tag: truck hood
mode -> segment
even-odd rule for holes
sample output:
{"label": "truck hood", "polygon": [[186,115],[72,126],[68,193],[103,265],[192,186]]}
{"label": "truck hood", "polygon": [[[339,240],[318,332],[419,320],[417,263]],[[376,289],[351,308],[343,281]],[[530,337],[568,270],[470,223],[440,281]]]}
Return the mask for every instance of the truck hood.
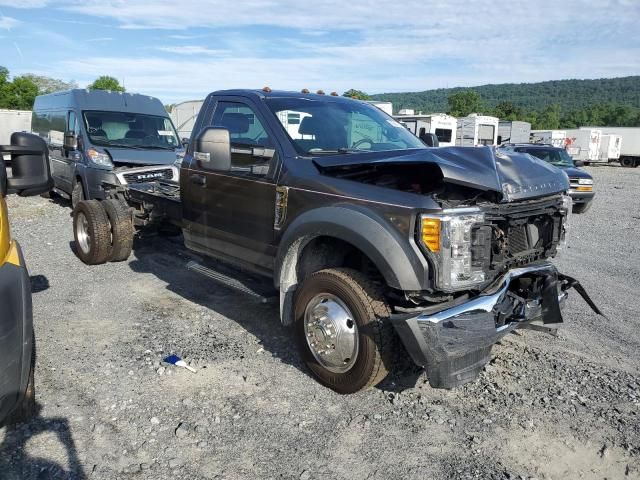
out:
{"label": "truck hood", "polygon": [[177,156],[175,150],[143,149],[105,148],[111,157],[114,164],[154,165],[172,165],[176,162]]}
{"label": "truck hood", "polygon": [[490,147],[445,147],[398,151],[355,153],[318,157],[312,159],[321,172],[327,173],[335,169],[361,168],[367,166],[393,166],[399,170],[404,166],[426,165],[435,166],[440,170],[443,182],[479,190],[496,192],[504,202],[508,202],[554,194],[568,190],[569,184],[567,175],[556,167],[529,155],[515,152],[504,153]]}

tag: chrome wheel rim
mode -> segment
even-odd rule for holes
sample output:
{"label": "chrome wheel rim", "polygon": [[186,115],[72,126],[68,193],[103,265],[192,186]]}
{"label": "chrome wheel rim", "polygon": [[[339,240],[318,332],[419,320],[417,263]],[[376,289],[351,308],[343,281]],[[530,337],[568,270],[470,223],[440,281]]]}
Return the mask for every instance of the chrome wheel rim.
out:
{"label": "chrome wheel rim", "polygon": [[332,294],[322,293],[312,298],[305,309],[304,322],[304,331],[307,344],[316,361],[324,368],[333,373],[344,373],[351,369],[356,362],[359,346],[357,325],[354,316],[346,305],[338,298]]}
{"label": "chrome wheel rim", "polygon": [[88,254],[90,249],[89,245],[90,243],[89,224],[87,219],[84,213],[79,212],[76,218],[76,229],[77,239],[79,246],[83,253]]}

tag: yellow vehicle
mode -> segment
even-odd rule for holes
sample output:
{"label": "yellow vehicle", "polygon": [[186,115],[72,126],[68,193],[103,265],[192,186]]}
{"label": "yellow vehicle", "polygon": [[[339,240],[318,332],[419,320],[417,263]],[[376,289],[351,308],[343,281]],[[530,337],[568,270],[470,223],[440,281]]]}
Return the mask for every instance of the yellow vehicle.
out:
{"label": "yellow vehicle", "polygon": [[[30,417],[35,403],[34,394],[34,376],[35,344],[33,328],[30,279],[19,244],[11,238],[7,205],[5,199],[6,195],[15,193],[21,196],[35,195],[49,191],[53,187],[45,142],[40,137],[25,133],[14,133],[11,137],[11,146],[0,146],[0,424],[24,421]],[[4,158],[5,153],[11,156],[11,171],[6,165]]]}

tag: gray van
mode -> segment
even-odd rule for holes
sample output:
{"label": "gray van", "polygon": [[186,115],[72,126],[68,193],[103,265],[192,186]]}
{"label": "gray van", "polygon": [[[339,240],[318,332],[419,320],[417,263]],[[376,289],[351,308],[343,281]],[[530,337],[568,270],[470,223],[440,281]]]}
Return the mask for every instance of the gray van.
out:
{"label": "gray van", "polygon": [[76,89],[37,97],[33,108],[32,131],[42,137],[48,144],[55,191],[71,198],[74,207],[82,199],[104,199],[103,182],[119,184],[140,183],[158,179],[178,180],[177,159],[182,156],[182,146],[174,126],[162,103],[156,98],[139,94],[119,93],[100,90]]}

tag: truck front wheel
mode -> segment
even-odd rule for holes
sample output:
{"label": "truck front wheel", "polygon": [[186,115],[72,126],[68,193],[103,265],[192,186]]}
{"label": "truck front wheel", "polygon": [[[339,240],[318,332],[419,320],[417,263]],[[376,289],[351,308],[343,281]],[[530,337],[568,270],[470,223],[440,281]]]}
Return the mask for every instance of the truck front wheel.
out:
{"label": "truck front wheel", "polygon": [[306,278],[296,295],[295,304],[296,331],[300,350],[305,364],[319,382],[341,394],[349,394],[379,383],[387,376],[392,364],[394,345],[394,331],[388,319],[390,311],[379,287],[363,274],[355,270],[343,268],[320,270]]}
{"label": "truck front wheel", "polygon": [[76,250],[77,255],[85,264],[92,265],[104,263],[110,258],[112,253],[111,230],[111,226],[106,211],[98,200],[85,200],[78,203],[73,212],[73,225]]}

